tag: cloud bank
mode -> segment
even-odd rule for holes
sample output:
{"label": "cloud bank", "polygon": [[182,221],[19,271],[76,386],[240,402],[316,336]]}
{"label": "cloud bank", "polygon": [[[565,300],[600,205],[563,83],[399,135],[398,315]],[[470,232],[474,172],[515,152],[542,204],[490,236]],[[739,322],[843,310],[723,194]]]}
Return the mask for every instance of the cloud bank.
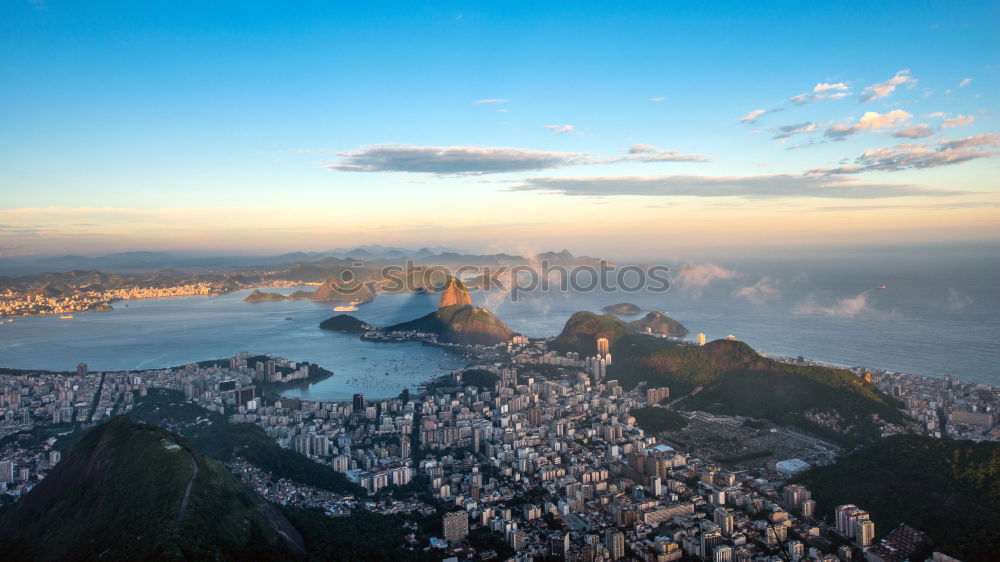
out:
{"label": "cloud bank", "polygon": [[590,159],[586,154],[530,150],[526,149],[493,147],[378,145],[356,151],[339,153],[340,161],[326,165],[330,169],[340,171],[365,172],[404,172],[449,175],[471,175],[533,171],[587,163]]}
{"label": "cloud bank", "polygon": [[960,192],[934,190],[905,185],[851,183],[842,178],[819,174],[807,175],[773,175],[716,177],[710,176],[682,175],[600,177],[578,177],[574,178],[548,177],[530,178],[508,189],[512,191],[538,191],[566,195],[599,197],[629,195],[640,196],[741,197],[751,199],[793,197],[856,198],[864,199],[918,195],[956,195]]}

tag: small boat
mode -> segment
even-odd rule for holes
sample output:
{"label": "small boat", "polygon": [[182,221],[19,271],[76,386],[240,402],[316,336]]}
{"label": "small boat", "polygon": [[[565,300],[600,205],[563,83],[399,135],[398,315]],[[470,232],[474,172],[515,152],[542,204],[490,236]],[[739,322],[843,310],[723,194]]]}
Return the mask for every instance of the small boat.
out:
{"label": "small boat", "polygon": [[74,315],[70,314],[62,314],[64,315],[60,315],[60,319],[73,319],[74,317]]}
{"label": "small boat", "polygon": [[881,285],[876,288],[879,290],[883,290],[888,289],[888,286],[886,285]]}
{"label": "small boat", "polygon": [[294,319],[291,317],[286,317],[285,319],[286,321],[290,321]]}
{"label": "small boat", "polygon": [[353,304],[343,305],[335,306],[332,310],[336,312],[340,312],[357,311],[358,307]]}

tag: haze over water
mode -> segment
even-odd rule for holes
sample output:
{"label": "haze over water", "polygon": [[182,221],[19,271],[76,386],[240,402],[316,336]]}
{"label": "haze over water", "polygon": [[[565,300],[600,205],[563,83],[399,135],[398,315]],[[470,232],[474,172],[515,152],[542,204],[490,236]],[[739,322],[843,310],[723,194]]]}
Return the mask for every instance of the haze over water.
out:
{"label": "haze over water", "polygon": [[[472,292],[474,303],[488,306],[513,329],[533,337],[556,336],[572,312],[599,309],[616,302],[632,302],[647,310],[660,310],[682,322],[694,334],[704,332],[711,340],[732,334],[762,352],[795,356],[846,366],[855,365],[1000,385],[1000,309],[994,284],[1000,273],[994,251],[966,250],[934,258],[934,268],[919,253],[771,263],[700,264],[684,269],[674,266],[675,285],[667,293],[533,293],[515,303],[499,292]],[[0,326],[0,366],[71,371],[79,361],[86,362],[92,370],[133,370],[165,367],[233,355],[242,350],[313,362],[334,371],[335,376],[310,388],[292,390],[289,394],[318,399],[345,399],[357,391],[373,397],[390,397],[431,377],[466,364],[464,357],[416,343],[386,344],[360,341],[356,336],[320,330],[317,324],[334,314],[330,305],[303,301],[243,303],[248,290],[216,297],[191,297],[117,302],[113,312],[77,314],[72,321],[53,316],[27,317]],[[422,316],[436,307],[438,295],[384,293],[352,314],[374,325],[386,325]]]}

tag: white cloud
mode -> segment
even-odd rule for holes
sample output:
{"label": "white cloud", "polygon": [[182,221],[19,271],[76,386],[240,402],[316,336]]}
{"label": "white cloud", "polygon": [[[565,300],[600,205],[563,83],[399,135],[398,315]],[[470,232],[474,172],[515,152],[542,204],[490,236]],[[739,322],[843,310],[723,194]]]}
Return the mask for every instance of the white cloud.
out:
{"label": "white cloud", "polygon": [[970,78],[964,78],[959,84],[959,88],[962,88],[968,85],[973,80]]}
{"label": "white cloud", "polygon": [[971,115],[963,115],[959,114],[954,117],[946,120],[942,123],[942,128],[951,128],[968,125],[975,121],[975,117]]}
{"label": "white cloud", "polygon": [[869,294],[867,291],[852,297],[840,299],[832,304],[826,305],[821,304],[816,301],[815,297],[811,296],[804,301],[796,305],[793,309],[793,313],[799,315],[818,315],[837,318],[852,318],[870,310]]}
{"label": "white cloud", "polygon": [[543,128],[553,131],[557,134],[563,134],[572,132],[574,128],[572,125],[564,124],[562,125],[554,124],[543,126]]}
{"label": "white cloud", "polygon": [[674,283],[686,288],[702,289],[706,287],[714,281],[737,278],[743,276],[739,273],[711,263],[684,266],[678,269],[673,279]]}
{"label": "white cloud", "polygon": [[825,136],[832,138],[842,138],[866,130],[875,130],[885,128],[895,127],[912,118],[912,114],[905,111],[896,109],[883,114],[875,112],[867,112],[854,124],[849,126],[841,125],[834,125],[827,129]]}
{"label": "white cloud", "polygon": [[618,160],[621,161],[660,162],[674,161],[685,162],[702,162],[710,160],[710,156],[699,154],[685,154],[673,149],[666,150],[652,145],[640,144],[633,144],[628,150],[628,155]]}
{"label": "white cloud", "polygon": [[897,72],[895,76],[883,82],[865,88],[862,92],[861,101],[866,102],[884,98],[893,93],[898,86],[903,85],[914,86],[918,81],[911,77],[909,69],[904,69]]}
{"label": "white cloud", "polygon": [[933,135],[935,131],[926,124],[922,123],[916,126],[909,127],[895,131],[892,135],[899,138],[922,138]]}
{"label": "white cloud", "polygon": [[650,102],[658,103],[666,100],[666,97],[654,97],[649,99]]}
{"label": "white cloud", "polygon": [[772,138],[777,139],[785,139],[798,134],[806,134],[814,132],[817,130],[816,124],[811,122],[802,123],[778,127],[777,132],[779,133]]}
{"label": "white cloud", "polygon": [[810,170],[806,174],[851,174],[872,171],[895,171],[911,169],[923,169],[957,164],[971,160],[996,156],[997,152],[993,152],[983,149],[1000,146],[1000,137],[991,133],[927,145],[915,144],[901,144],[897,146],[869,150],[857,158],[853,165],[846,165],[831,169],[822,169]]}
{"label": "white cloud", "polygon": [[477,100],[472,103],[476,104],[498,104],[507,103],[508,101],[507,99],[499,98],[489,98]]}
{"label": "white cloud", "polygon": [[766,111],[762,109],[757,109],[750,112],[744,116],[739,120],[742,122],[749,123],[753,122],[762,115],[766,113]]}
{"label": "white cloud", "polygon": [[774,282],[771,278],[765,276],[752,285],[747,286],[737,289],[732,293],[734,297],[744,298],[756,304],[760,304],[779,297],[779,291]]}
{"label": "white cloud", "polygon": [[943,149],[965,149],[975,147],[1000,147],[1000,136],[994,133],[976,135],[954,140],[941,142],[939,146]]}
{"label": "white cloud", "polygon": [[819,83],[815,85],[811,92],[803,93],[789,98],[790,102],[796,105],[803,105],[827,99],[839,99],[850,95],[849,88],[844,82],[838,83]]}
{"label": "white cloud", "polygon": [[838,83],[831,84],[827,83],[818,83],[813,89],[813,93],[822,93],[833,90],[838,91],[847,91],[848,87],[845,83],[842,82]]}

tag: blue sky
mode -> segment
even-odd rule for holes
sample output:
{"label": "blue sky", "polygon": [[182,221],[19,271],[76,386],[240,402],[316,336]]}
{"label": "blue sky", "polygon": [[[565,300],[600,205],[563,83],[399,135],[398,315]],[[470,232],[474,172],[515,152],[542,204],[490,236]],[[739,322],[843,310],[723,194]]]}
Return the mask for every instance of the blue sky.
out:
{"label": "blue sky", "polygon": [[851,236],[896,241],[997,239],[998,180],[998,33],[1000,13],[997,2],[863,2],[816,6],[799,3],[465,3],[155,3],[10,1],[0,6],[0,253],[6,254],[161,249],[317,249],[364,242],[465,245],[479,249],[507,245],[596,249],[655,243],[669,232],[679,243],[781,245],[791,239],[826,245]]}

